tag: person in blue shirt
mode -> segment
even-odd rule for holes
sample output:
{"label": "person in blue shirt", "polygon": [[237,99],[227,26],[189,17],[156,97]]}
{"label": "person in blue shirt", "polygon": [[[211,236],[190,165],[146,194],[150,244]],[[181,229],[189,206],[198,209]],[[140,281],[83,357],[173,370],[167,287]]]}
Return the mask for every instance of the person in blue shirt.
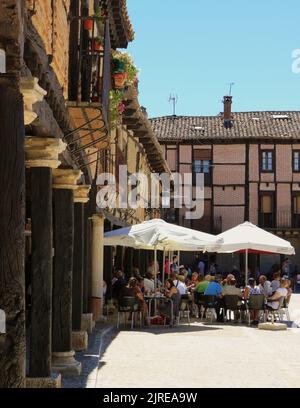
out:
{"label": "person in blue shirt", "polygon": [[221,285],[217,282],[215,280],[215,276],[210,276],[210,281],[204,293],[204,295],[215,296],[216,298],[215,304],[215,308],[217,316],[217,321],[222,322],[223,322],[223,312],[221,312],[221,308],[223,307],[222,294],[222,289]]}

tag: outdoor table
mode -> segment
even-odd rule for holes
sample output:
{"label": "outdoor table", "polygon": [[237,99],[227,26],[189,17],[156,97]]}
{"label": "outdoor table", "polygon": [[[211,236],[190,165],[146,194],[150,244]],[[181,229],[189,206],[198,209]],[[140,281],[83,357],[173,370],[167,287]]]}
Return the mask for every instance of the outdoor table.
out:
{"label": "outdoor table", "polygon": [[170,326],[172,326],[174,317],[173,314],[173,300],[170,298],[163,296],[159,296],[155,295],[153,296],[144,296],[144,300],[148,303],[148,313],[149,321],[151,321],[151,307],[153,300],[155,303],[155,311],[156,309],[156,302],[158,301],[169,302],[171,306],[171,315]]}

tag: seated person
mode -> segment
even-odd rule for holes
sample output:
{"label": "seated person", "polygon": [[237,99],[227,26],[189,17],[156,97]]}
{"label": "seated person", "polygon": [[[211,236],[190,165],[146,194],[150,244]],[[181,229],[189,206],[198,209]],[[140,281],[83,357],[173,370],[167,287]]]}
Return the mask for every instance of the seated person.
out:
{"label": "seated person", "polygon": [[177,288],[180,295],[186,295],[187,293],[187,288],[184,282],[185,280],[183,276],[173,274],[171,278],[173,281],[174,286]]}
{"label": "seated person", "polygon": [[262,295],[263,293],[266,299],[272,294],[272,290],[270,281],[268,281],[265,275],[261,275],[259,278],[259,288]]}
{"label": "seated person", "polygon": [[226,279],[222,281],[222,292],[224,292],[224,290],[225,290],[227,286],[229,286],[231,279],[235,279],[235,276],[232,274],[228,274],[226,278],[224,278]]}
{"label": "seated person", "polygon": [[289,283],[287,279],[281,279],[280,284],[280,286],[272,296],[267,298],[267,304],[268,308],[276,310],[280,307],[279,306],[280,302],[279,301],[282,297],[286,298],[288,295],[288,289]]}
{"label": "seated person", "polygon": [[194,289],[198,283],[199,274],[197,272],[193,272],[191,276],[191,279],[189,283],[189,288]]}
{"label": "seated person", "polygon": [[134,297],[137,301],[137,303],[139,307],[139,309],[142,313],[143,318],[146,324],[148,325],[148,311],[147,304],[144,299],[144,297],[140,288],[138,280],[136,278],[132,277],[133,278],[130,278],[127,286],[123,287],[121,291],[120,292],[120,297]]}
{"label": "seated person", "polygon": [[120,295],[120,291],[126,286],[126,282],[125,277],[123,271],[119,270],[118,270],[115,275],[115,279],[113,284],[112,285],[112,298],[114,299],[118,299]]}
{"label": "seated person", "polygon": [[[250,296],[254,295],[258,295],[261,294],[259,286],[256,285],[256,282],[254,278],[249,278],[248,282],[248,286],[246,286],[244,293],[244,299],[247,300],[248,300]],[[258,324],[259,320],[259,310],[250,310],[250,317],[252,321],[252,324]]]}
{"label": "seated person", "polygon": [[280,272],[277,272],[273,274],[273,279],[271,283],[272,294],[273,293],[277,292],[276,291],[280,286],[280,281],[281,277]]}
{"label": "seated person", "polygon": [[[235,278],[231,278],[231,279],[228,285],[223,289],[222,294],[223,296],[230,295],[235,295],[239,297],[241,299],[243,298],[243,294],[240,288],[237,288],[236,285],[237,283]],[[238,305],[241,306],[242,302],[240,301],[239,300]]]}
{"label": "seated person", "polygon": [[202,275],[199,275],[199,282],[195,289],[196,292],[202,294],[204,294],[209,284],[211,277],[210,275],[206,275],[204,278]]}
{"label": "seated person", "polygon": [[[165,296],[168,298],[172,299],[173,303],[173,315],[175,318],[179,316],[179,311],[181,296],[178,289],[176,288],[174,284],[173,279],[167,279],[165,283],[164,292]],[[160,303],[159,309],[162,314],[168,316],[166,317],[171,318],[171,304],[170,302],[166,302],[161,304]]]}
{"label": "seated person", "polygon": [[223,321],[223,316],[221,312],[221,308],[223,307],[223,302],[221,298],[222,296],[222,289],[221,285],[217,282],[215,281],[215,277],[211,275],[210,280],[210,281],[204,293],[204,295],[212,296],[216,296],[215,308],[217,316],[217,320],[219,321]]}
{"label": "seated person", "polygon": [[147,272],[145,279],[144,277],[144,282],[145,294],[149,294],[154,292],[155,288],[154,280],[154,276],[153,272],[149,272],[151,271]]}

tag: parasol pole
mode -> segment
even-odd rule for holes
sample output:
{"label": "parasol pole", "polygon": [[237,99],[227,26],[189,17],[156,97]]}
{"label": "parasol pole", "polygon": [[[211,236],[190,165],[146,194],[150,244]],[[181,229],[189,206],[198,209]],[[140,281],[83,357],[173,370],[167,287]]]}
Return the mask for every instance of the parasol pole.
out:
{"label": "parasol pole", "polygon": [[246,287],[248,283],[248,249],[246,249],[245,254],[245,282],[246,280],[245,285]]}
{"label": "parasol pole", "polygon": [[165,249],[164,247],[163,254],[163,264],[162,279],[162,283],[164,287],[165,281],[165,258],[166,258],[165,254],[166,256]]}
{"label": "parasol pole", "polygon": [[155,245],[154,254],[154,264],[155,280],[155,291],[157,288],[157,272],[158,274],[157,267],[157,250]]}

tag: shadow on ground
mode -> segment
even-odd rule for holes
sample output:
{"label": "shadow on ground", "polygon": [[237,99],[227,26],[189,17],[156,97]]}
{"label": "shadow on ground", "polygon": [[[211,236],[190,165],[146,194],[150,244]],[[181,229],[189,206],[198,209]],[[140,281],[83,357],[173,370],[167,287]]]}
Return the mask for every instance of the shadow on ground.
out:
{"label": "shadow on ground", "polygon": [[[81,375],[77,377],[69,378],[62,378],[62,388],[93,388],[96,381],[98,369],[102,367],[105,364],[99,362],[99,356],[100,352],[104,353],[106,349],[114,338],[115,337],[107,335],[106,337],[103,333],[108,327],[104,328],[96,328],[93,332],[89,337],[88,350],[83,352],[77,352],[75,357],[77,361],[81,362],[82,368]],[[103,341],[103,337],[105,337],[105,341]]]}

